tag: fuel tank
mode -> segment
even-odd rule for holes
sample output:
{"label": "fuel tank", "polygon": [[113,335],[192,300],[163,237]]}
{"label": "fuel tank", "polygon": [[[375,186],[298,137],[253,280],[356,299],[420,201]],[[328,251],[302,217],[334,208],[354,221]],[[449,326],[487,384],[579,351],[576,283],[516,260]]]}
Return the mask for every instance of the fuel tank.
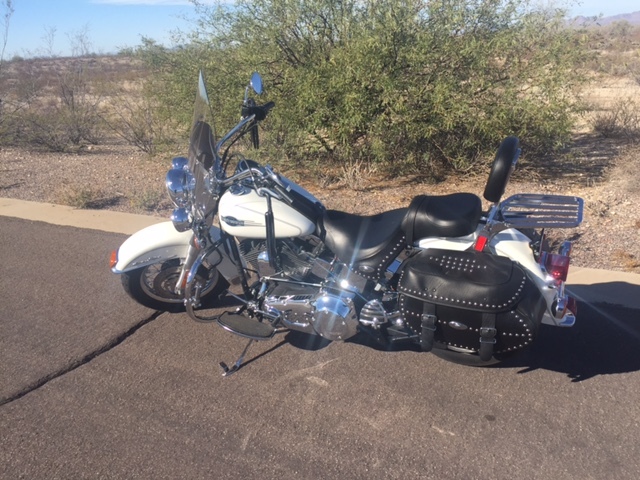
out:
{"label": "fuel tank", "polygon": [[[266,229],[265,214],[267,210],[267,199],[258,195],[255,190],[245,187],[230,188],[220,199],[219,208],[220,227],[227,233],[237,237],[261,239],[266,238]],[[315,219],[311,219],[290,206],[276,199],[272,199],[275,228],[275,234],[277,238],[288,238],[309,235],[315,232],[316,225]]]}

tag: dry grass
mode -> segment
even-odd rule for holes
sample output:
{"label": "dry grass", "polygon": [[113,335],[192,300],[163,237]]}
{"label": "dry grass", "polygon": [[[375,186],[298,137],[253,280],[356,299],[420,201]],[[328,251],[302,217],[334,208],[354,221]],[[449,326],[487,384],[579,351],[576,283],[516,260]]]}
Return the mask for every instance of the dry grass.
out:
{"label": "dry grass", "polygon": [[157,190],[156,188],[146,188],[134,196],[129,199],[130,206],[136,211],[144,213],[154,212],[161,207],[162,207],[166,199],[166,194]]}
{"label": "dry grass", "polygon": [[624,271],[632,272],[636,272],[640,267],[640,259],[634,255],[626,251],[622,250],[617,250],[612,253],[613,260],[619,264]]}
{"label": "dry grass", "polygon": [[54,193],[55,203],[69,206],[80,209],[86,209],[95,208],[104,200],[105,196],[102,190],[97,189],[90,186],[80,185],[74,185],[64,184]]}

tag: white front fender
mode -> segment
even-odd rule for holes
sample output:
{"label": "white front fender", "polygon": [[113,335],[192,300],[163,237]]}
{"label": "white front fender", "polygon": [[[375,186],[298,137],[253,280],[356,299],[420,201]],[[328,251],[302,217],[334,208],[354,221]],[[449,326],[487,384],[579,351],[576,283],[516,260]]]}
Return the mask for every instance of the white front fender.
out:
{"label": "white front fender", "polygon": [[[185,259],[193,233],[189,230],[185,232],[178,232],[170,220],[147,227],[135,233],[124,242],[117,251],[117,260],[111,271],[118,274],[156,263],[178,258]],[[237,269],[229,257],[224,254],[215,253],[217,259],[214,263],[222,275],[229,281],[238,275]],[[220,238],[220,230],[216,227],[211,227],[210,234],[214,242]]]}
{"label": "white front fender", "polygon": [[185,258],[192,235],[192,231],[179,232],[175,229],[172,222],[168,221],[147,227],[137,232],[127,239],[119,248],[117,254],[117,262],[111,270],[115,273],[121,273],[162,261],[178,258]]}

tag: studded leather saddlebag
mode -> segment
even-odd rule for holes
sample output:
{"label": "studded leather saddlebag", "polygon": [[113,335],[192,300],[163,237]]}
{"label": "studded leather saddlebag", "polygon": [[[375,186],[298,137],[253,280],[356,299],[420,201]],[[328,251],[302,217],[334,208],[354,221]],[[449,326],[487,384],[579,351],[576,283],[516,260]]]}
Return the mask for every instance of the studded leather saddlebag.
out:
{"label": "studded leather saddlebag", "polygon": [[545,308],[545,302],[540,292],[520,266],[507,258],[479,252],[458,252],[446,250],[430,249],[423,250],[406,260],[399,282],[400,306],[403,318],[413,332],[419,336],[422,349],[428,351],[435,347],[456,350],[466,353],[478,352],[481,359],[487,361],[494,355],[522,348],[532,343],[539,327]]}

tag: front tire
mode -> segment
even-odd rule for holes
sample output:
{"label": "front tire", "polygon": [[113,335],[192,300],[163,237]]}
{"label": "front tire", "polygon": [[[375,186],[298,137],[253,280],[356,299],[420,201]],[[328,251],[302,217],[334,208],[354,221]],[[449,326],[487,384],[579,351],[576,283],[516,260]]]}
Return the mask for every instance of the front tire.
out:
{"label": "front tire", "polygon": [[[155,310],[171,312],[185,312],[184,296],[175,293],[175,287],[182,268],[179,258],[153,264],[123,273],[121,278],[124,289],[129,296],[142,305]],[[196,279],[203,284],[200,301],[203,308],[209,308],[213,306],[222,291],[226,288],[228,284],[215,268],[209,270],[201,266]]]}

